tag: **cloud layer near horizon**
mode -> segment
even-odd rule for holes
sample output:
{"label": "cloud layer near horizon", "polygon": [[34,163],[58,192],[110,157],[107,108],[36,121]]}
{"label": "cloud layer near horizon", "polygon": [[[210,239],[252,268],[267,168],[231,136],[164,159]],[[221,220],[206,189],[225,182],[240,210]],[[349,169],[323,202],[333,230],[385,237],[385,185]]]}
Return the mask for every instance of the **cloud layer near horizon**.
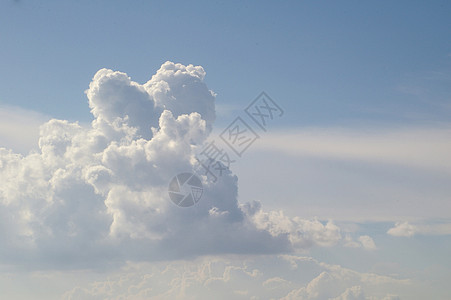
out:
{"label": "cloud layer near horizon", "polygon": [[293,251],[314,245],[332,246],[342,239],[339,228],[331,222],[324,224],[318,221],[287,217],[281,212],[264,212],[258,202],[240,204],[237,199],[237,178],[229,172],[215,184],[204,178],[204,195],[197,206],[185,209],[175,206],[167,198],[167,186],[172,177],[180,172],[193,171],[195,164],[194,153],[208,137],[215,119],[215,97],[203,81],[206,72],[199,66],[175,64],[167,61],[148,82],[142,85],[131,80],[125,73],[104,69],[96,73],[86,92],[94,120],[89,128],[68,121],[52,119],[40,127],[39,150],[24,156],[4,148],[0,148],[0,179],[3,183],[0,188],[0,232],[5,246],[0,249],[0,259],[9,263],[70,268],[93,267],[107,263],[122,263],[126,260],[152,260],[191,257],[207,254],[232,253],[276,253]]}
{"label": "cloud layer near horizon", "polygon": [[414,281],[401,279],[369,273],[362,273],[339,266],[320,262],[310,257],[287,255],[258,257],[237,261],[233,259],[205,257],[194,261],[176,261],[168,263],[138,264],[130,264],[119,274],[110,275],[108,280],[98,280],[72,289],[64,294],[63,299],[209,299],[278,299],[283,300],[318,299],[352,300],[362,299],[383,300],[393,300],[400,299],[399,295],[408,295],[407,291],[415,290]]}

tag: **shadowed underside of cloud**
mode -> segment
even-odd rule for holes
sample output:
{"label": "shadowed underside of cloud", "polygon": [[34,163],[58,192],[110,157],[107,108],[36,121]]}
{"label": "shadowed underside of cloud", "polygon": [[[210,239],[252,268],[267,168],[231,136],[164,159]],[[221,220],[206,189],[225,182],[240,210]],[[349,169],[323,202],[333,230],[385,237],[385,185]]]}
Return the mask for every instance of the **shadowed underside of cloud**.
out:
{"label": "shadowed underside of cloud", "polygon": [[152,260],[191,257],[207,254],[232,253],[282,253],[315,245],[326,246],[335,245],[341,238],[340,229],[331,222],[323,225],[320,221],[285,217],[282,212],[264,212],[257,202],[241,204],[237,201],[237,178],[229,172],[216,184],[203,177],[204,193],[201,201],[194,207],[183,209],[168,201],[167,186],[172,177],[181,172],[192,172],[195,167],[194,153],[208,137],[215,119],[215,97],[203,81],[206,72],[199,66],[176,64],[167,61],[148,82],[142,85],[133,81],[124,73],[101,69],[95,75],[86,92],[94,119],[90,127],[85,127],[63,120],[51,120],[41,126],[38,151],[23,156],[5,148],[0,148],[0,234],[4,243],[0,253],[0,259],[11,263],[54,267],[83,268],[128,260]]}

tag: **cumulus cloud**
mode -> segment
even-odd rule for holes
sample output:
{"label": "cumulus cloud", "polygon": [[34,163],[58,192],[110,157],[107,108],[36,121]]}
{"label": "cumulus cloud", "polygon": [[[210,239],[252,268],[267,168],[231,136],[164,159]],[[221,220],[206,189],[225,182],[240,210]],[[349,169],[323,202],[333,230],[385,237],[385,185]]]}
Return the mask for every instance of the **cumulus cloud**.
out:
{"label": "cumulus cloud", "polygon": [[367,235],[364,235],[359,237],[359,241],[365,249],[373,250],[377,248],[376,247],[375,243],[371,237]]}
{"label": "cumulus cloud", "polygon": [[[311,259],[310,260],[318,264],[321,272],[306,285],[298,289],[294,289],[284,297],[280,298],[285,300],[292,299],[381,299],[391,295],[388,291],[398,291],[401,286],[411,284],[409,280],[402,280],[370,273],[362,273],[335,265],[331,265]],[[297,269],[305,263],[305,258],[300,258],[296,256],[282,256],[288,261]]]}
{"label": "cumulus cloud", "polygon": [[396,222],[394,226],[387,231],[389,235],[397,237],[411,237],[418,234],[425,235],[451,235],[451,223],[439,222],[430,221],[429,223],[420,222],[413,224],[406,222]]}
{"label": "cumulus cloud", "polygon": [[396,293],[404,293],[413,286],[409,280],[402,280],[370,273],[361,273],[339,266],[322,263],[310,257],[290,256],[265,256],[238,260],[231,258],[211,258],[205,257],[196,261],[179,261],[167,263],[132,264],[123,269],[120,273],[109,276],[108,280],[99,280],[82,286],[78,286],[64,293],[64,299],[216,299],[332,299],[338,300],[365,299],[397,299],[392,297]]}
{"label": "cumulus cloud", "polygon": [[414,235],[417,231],[415,227],[407,222],[399,222],[395,224],[395,227],[389,229],[387,232],[389,235],[401,237],[401,236],[406,237],[410,237]]}
{"label": "cumulus cloud", "polygon": [[373,250],[377,248],[375,243],[373,239],[369,236],[367,235],[363,235],[358,237],[357,241],[353,240],[351,236],[348,234],[344,237],[343,242],[343,246],[353,248],[363,248],[369,250]]}
{"label": "cumulus cloud", "polygon": [[330,221],[324,225],[316,219],[312,220],[307,220],[295,217],[295,218],[286,217],[282,211],[275,211],[265,212],[260,210],[251,217],[258,228],[265,230],[274,236],[286,235],[292,244],[302,247],[307,247],[316,244],[322,246],[331,246],[336,244],[341,238],[340,229]]}
{"label": "cumulus cloud", "polygon": [[338,297],[333,298],[330,300],[365,300],[365,297],[360,286],[353,286],[355,287],[348,288]]}
{"label": "cumulus cloud", "polygon": [[208,254],[231,253],[280,253],[313,246],[333,246],[341,239],[339,228],[330,221],[325,224],[315,219],[288,218],[281,212],[265,212],[257,202],[239,204],[238,199],[237,177],[229,171],[216,183],[203,176],[204,193],[201,201],[194,207],[181,209],[168,200],[167,186],[173,176],[181,172],[193,172],[196,164],[194,156],[209,136],[215,117],[215,95],[204,83],[205,72],[202,67],[165,62],[146,84],[134,83],[126,73],[105,69],[99,70],[94,76],[86,93],[94,119],[89,126],[53,119],[40,126],[39,150],[23,155],[4,148],[0,149],[0,233],[5,244],[0,250],[0,259],[15,264],[23,263],[57,267],[90,268],[107,263],[122,263],[127,260],[148,260],[182,258]]}

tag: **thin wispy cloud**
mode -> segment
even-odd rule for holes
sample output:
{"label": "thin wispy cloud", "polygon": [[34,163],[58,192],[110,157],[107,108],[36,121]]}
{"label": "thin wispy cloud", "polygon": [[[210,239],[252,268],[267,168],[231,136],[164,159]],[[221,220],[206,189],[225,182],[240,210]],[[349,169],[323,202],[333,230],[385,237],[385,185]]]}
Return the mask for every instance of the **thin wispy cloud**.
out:
{"label": "thin wispy cloud", "polygon": [[314,157],[352,161],[362,161],[375,164],[382,163],[443,172],[448,173],[451,169],[451,160],[449,159],[451,151],[451,124],[443,124],[436,127],[424,127],[381,129],[364,128],[360,129],[350,128],[313,128],[293,130],[286,132],[273,132],[254,147],[264,150],[271,150],[278,151],[295,156]]}

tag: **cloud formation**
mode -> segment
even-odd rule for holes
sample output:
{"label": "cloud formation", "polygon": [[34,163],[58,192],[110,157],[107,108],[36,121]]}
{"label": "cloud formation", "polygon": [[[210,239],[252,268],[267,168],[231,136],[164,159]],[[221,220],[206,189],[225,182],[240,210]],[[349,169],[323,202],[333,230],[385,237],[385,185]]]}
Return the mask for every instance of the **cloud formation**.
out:
{"label": "cloud formation", "polygon": [[426,224],[424,223],[420,223],[412,224],[406,221],[404,222],[396,222],[394,226],[387,231],[389,235],[397,237],[411,237],[418,234],[425,235],[451,235],[451,223],[447,222],[442,222],[438,223],[438,222]]}
{"label": "cloud formation", "polygon": [[397,222],[394,227],[389,229],[387,232],[389,235],[401,237],[401,236],[406,237],[410,237],[414,235],[417,231],[416,227],[412,225],[407,222]]}
{"label": "cloud formation", "polygon": [[215,299],[297,299],[333,299],[337,300],[400,299],[396,295],[400,293],[404,294],[412,288],[412,281],[374,274],[357,272],[337,265],[332,265],[320,262],[310,257],[283,255],[282,256],[258,257],[238,261],[224,258],[211,258],[205,257],[196,261],[180,261],[167,263],[139,264],[130,265],[120,273],[109,276],[108,280],[102,280],[75,287],[64,294],[64,299]]}
{"label": "cloud formation", "polygon": [[165,62],[147,83],[141,85],[131,80],[125,73],[102,69],[95,74],[86,93],[94,119],[90,127],[62,120],[53,119],[40,126],[39,150],[24,156],[4,148],[0,150],[0,229],[5,246],[0,249],[0,259],[8,263],[71,268],[91,268],[97,265],[121,263],[127,260],[152,260],[191,257],[207,254],[234,253],[277,253],[294,251],[312,246],[333,246],[341,239],[339,228],[331,222],[324,224],[319,221],[285,217],[282,212],[264,212],[258,202],[239,204],[238,199],[237,178],[229,171],[216,184],[203,177],[204,191],[202,199],[196,206],[184,210],[168,200],[167,186],[173,176],[181,172],[193,172],[195,167],[194,155],[210,134],[215,117],[215,95],[204,83],[205,72],[202,67]]}
{"label": "cloud formation", "polygon": [[358,237],[357,241],[354,241],[350,235],[351,234],[348,234],[344,237],[343,242],[343,246],[353,248],[359,248],[361,247],[368,250],[373,250],[377,249],[376,245],[374,241],[371,237],[367,235],[363,235]]}

